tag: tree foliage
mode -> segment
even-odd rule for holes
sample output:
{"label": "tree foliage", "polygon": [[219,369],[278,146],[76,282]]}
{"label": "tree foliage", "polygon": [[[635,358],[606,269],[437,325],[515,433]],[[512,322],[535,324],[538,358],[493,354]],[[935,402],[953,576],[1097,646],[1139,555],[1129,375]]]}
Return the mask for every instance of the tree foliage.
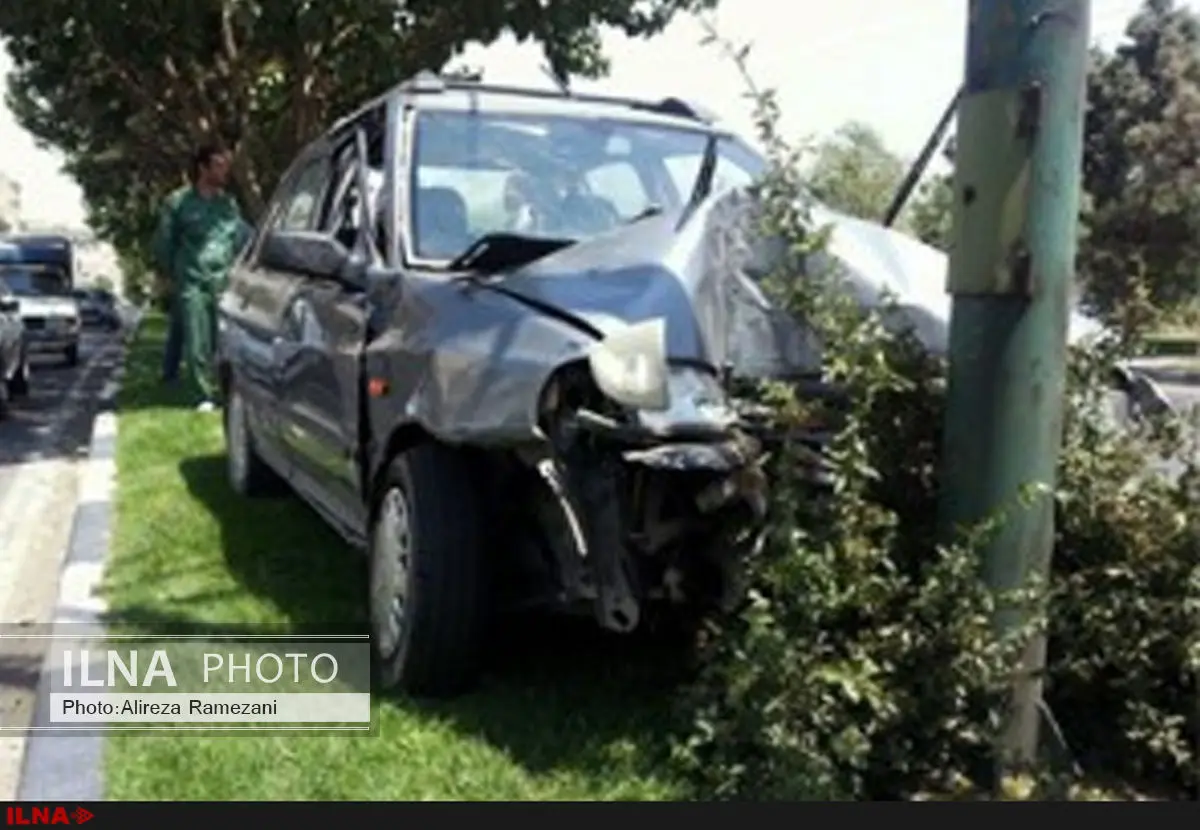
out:
{"label": "tree foliage", "polygon": [[1085,281],[1085,300],[1095,309],[1108,314],[1142,294],[1156,307],[1171,307],[1200,295],[1200,19],[1192,9],[1168,0],[1148,0],[1127,26],[1125,41],[1111,53],[1093,50],[1086,129],[1084,186],[1091,203],[1085,219],[1087,239],[1080,252],[1080,268]]}
{"label": "tree foliage", "polygon": [[947,252],[952,242],[953,178],[950,173],[935,173],[926,178],[918,187],[903,214],[908,230],[915,236],[927,244]]}
{"label": "tree foliage", "polygon": [[[682,701],[688,729],[676,748],[677,757],[697,781],[700,797],[736,799],[891,799],[917,797],[975,797],[992,789],[992,757],[1016,656],[1031,628],[999,639],[992,625],[998,605],[1019,598],[994,595],[983,586],[970,535],[956,545],[939,544],[935,522],[944,402],[943,367],[905,334],[882,325],[881,316],[849,303],[836,274],[815,270],[812,254],[823,242],[793,150],[778,139],[774,98],[758,91],[760,142],[771,149],[771,170],[758,189],[766,232],[783,237],[792,254],[766,283],[774,298],[814,327],[824,345],[824,377],[848,393],[846,407],[833,414],[788,385],[769,384],[760,392],[781,430],[815,422],[833,426],[829,491],[813,488],[797,445],[787,442],[769,459],[772,490],[767,539],[750,569],[747,599],[739,608],[713,619],[702,642],[700,674]],[[1195,682],[1200,644],[1195,620],[1200,569],[1200,456],[1186,438],[1198,432],[1176,417],[1114,424],[1108,372],[1121,344],[1110,337],[1071,352],[1063,450],[1059,461],[1053,565],[1049,616],[1034,623],[1049,634],[1045,700],[1063,728],[1058,740],[1049,720],[1041,727],[1058,763],[1047,770],[1050,783],[1078,772],[1156,785],[1160,793],[1178,795],[1198,779],[1194,738],[1200,728]],[[1155,462],[1164,456],[1183,459],[1178,477],[1164,477]],[[1048,794],[1038,787],[1019,797]]]}
{"label": "tree foliage", "polygon": [[877,130],[864,122],[850,121],[816,147],[807,181],[815,198],[830,207],[857,217],[876,221],[882,218],[906,171],[904,161],[890,150]]}
{"label": "tree foliage", "polygon": [[[814,148],[806,180],[814,198],[839,211],[871,221],[879,221],[883,218],[908,171],[908,162],[888,148],[876,129],[862,121],[852,121],[845,124]],[[951,228],[952,184],[950,175],[925,171],[921,182],[911,195],[893,224],[897,229],[915,236],[930,245],[946,250],[950,244]],[[947,150],[946,156],[952,160],[952,153]]]}
{"label": "tree foliage", "polygon": [[35,3],[0,3],[0,33],[14,62],[8,101],[22,127],[66,155],[66,171],[80,183],[95,231],[143,267],[155,210],[164,193],[183,182],[187,155],[199,140],[221,139],[237,152],[234,188],[249,216],[256,215],[296,151],[340,115],[399,81],[422,70],[440,71],[470,43],[492,43],[504,33],[541,44],[555,75],[595,75],[608,69],[600,47],[601,27],[610,26],[636,37],[659,32],[677,12],[712,7],[717,0],[506,0],[484,3],[455,0],[120,0],[100,3],[47,0]]}

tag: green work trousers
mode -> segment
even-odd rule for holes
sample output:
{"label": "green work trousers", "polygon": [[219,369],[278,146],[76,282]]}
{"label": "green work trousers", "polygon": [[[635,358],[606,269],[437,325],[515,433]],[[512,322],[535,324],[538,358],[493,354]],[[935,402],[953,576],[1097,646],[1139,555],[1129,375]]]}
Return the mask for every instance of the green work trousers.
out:
{"label": "green work trousers", "polygon": [[216,401],[214,357],[216,346],[216,306],[219,287],[215,282],[201,281],[189,281],[182,286],[177,296],[178,309],[183,325],[183,345],[187,381],[198,402]]}

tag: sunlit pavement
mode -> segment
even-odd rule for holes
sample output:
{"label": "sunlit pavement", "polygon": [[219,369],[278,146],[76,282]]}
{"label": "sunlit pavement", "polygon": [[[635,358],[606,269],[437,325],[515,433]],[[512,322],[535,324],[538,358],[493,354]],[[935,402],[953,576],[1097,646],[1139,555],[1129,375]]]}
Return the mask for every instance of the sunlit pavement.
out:
{"label": "sunlit pavement", "polygon": [[[10,418],[0,422],[0,623],[10,633],[52,621],[60,565],[69,541],[78,495],[77,462],[86,452],[97,404],[121,357],[119,337],[86,334],[82,343],[79,366],[68,367],[52,357],[38,357],[33,366],[30,396],[16,400]],[[33,718],[42,655],[25,641],[0,642],[0,726],[23,727]],[[19,737],[3,733],[0,737],[0,800],[15,799],[25,741]]]}

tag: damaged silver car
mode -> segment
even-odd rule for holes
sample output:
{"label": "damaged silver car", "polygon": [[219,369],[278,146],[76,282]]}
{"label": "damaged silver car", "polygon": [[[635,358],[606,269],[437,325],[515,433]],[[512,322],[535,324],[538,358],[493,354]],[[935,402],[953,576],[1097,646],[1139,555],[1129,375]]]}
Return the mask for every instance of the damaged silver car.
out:
{"label": "damaged silver car", "polygon": [[729,376],[815,363],[794,323],[783,327],[751,283],[728,269],[713,223],[725,221],[717,193],[751,180],[762,163],[745,145],[677,101],[653,103],[516,90],[422,76],[373,101],[305,148],[283,177],[253,240],[234,268],[219,306],[219,361],[230,482],[247,495],[284,481],[370,559],[368,598],[373,639],[385,680],[415,693],[448,694],[467,688],[476,677],[490,613],[505,607],[538,605],[591,615],[608,630],[632,631],[653,615],[689,614],[729,596],[766,507],[760,441],[725,389]]}
{"label": "damaged silver car", "polygon": [[422,75],[369,103],[305,148],[286,172],[219,303],[219,364],[230,484],[247,496],[284,481],[371,561],[364,593],[383,680],[417,694],[453,694],[475,682],[491,614],[506,607],[541,606],[590,615],[608,629],[627,633],[656,616],[688,615],[737,595],[739,564],[753,553],[766,505],[762,440],[752,416],[728,390],[737,378],[818,379],[819,353],[803,327],[771,306],[756,283],[757,252],[748,243],[745,187],[765,170],[765,161],[744,142],[677,100],[646,102],[505,88]]}

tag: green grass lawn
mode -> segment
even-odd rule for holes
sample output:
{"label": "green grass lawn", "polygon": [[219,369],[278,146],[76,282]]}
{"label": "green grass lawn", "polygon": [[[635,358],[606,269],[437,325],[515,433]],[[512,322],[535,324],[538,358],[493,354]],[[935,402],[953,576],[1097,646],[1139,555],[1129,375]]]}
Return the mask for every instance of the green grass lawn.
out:
{"label": "green grass lawn", "polygon": [[[159,800],[306,799],[318,800],[466,800],[657,799],[683,796],[683,786],[667,772],[668,714],[679,672],[656,645],[598,634],[553,620],[502,625],[491,653],[492,666],[480,691],[452,702],[422,703],[376,694],[380,735],[363,737],[282,735],[264,737],[114,734],[107,739],[105,769],[108,798]],[[194,412],[157,381],[165,326],[159,317],[149,317],[129,354],[119,416],[117,519],[105,590],[114,620],[123,628],[161,634],[168,625],[184,624],[198,631],[254,625],[286,626],[289,630],[318,632],[324,627],[352,625],[365,632],[365,563],[294,497],[253,501],[237,498],[226,485],[219,415]]]}

